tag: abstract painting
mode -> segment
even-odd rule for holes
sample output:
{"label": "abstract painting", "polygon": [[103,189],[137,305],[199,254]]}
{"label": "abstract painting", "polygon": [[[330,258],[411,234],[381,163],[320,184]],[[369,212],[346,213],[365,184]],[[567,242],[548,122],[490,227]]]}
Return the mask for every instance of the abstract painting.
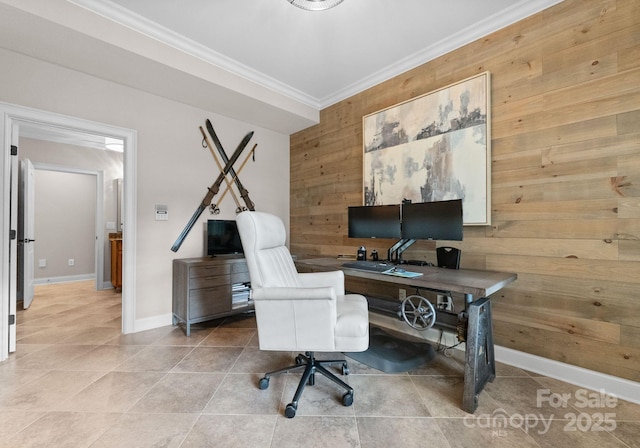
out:
{"label": "abstract painting", "polygon": [[363,117],[363,191],[364,205],[400,204],[404,199],[416,202],[428,202],[453,199],[463,199],[463,219],[465,225],[489,225],[491,221],[490,178],[491,145],[490,126],[490,72],[486,72]]}

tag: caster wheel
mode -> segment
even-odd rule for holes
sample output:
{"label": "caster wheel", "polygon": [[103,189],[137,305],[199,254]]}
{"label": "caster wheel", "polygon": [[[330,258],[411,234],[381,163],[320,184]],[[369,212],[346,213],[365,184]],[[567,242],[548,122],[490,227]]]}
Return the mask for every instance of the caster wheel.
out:
{"label": "caster wheel", "polygon": [[344,406],[351,406],[353,403],[353,394],[352,392],[348,392],[344,394],[342,398],[342,402]]}
{"label": "caster wheel", "polygon": [[295,359],[295,364],[298,365],[302,365],[304,363],[304,359],[303,359],[302,355],[297,355]]}
{"label": "caster wheel", "polygon": [[259,388],[259,389],[264,390],[268,388],[269,384],[269,379],[270,378],[264,377],[260,379],[258,384]]}
{"label": "caster wheel", "polygon": [[287,405],[285,409],[285,415],[287,418],[291,418],[295,417],[297,407],[291,403]]}
{"label": "caster wheel", "polygon": [[349,375],[350,372],[348,367],[346,363],[342,365],[342,375]]}

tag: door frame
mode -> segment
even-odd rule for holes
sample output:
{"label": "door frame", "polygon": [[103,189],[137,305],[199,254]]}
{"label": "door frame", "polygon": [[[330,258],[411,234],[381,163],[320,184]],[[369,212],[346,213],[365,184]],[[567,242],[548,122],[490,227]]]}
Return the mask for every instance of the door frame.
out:
{"label": "door frame", "polygon": [[0,200],[2,204],[2,213],[0,220],[0,257],[0,362],[8,358],[9,340],[9,299],[10,283],[16,282],[16,278],[11,279],[9,261],[11,251],[9,235],[11,229],[9,200],[11,168],[11,157],[10,152],[12,132],[12,126],[24,123],[57,127],[64,129],[120,139],[124,141],[123,167],[124,189],[123,275],[122,302],[122,333],[127,334],[135,331],[135,302],[136,280],[135,276],[136,256],[135,248],[137,227],[136,222],[136,156],[137,134],[134,130],[91,121],[83,119],[6,103],[0,101],[0,143],[2,150],[0,157],[0,172],[2,176],[0,183]]}

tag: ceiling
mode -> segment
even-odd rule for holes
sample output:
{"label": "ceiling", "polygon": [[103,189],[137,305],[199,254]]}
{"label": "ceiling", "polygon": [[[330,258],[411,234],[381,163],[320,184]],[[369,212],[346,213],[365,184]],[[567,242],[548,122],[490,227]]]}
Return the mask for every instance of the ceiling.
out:
{"label": "ceiling", "polygon": [[562,0],[348,0],[327,11],[305,11],[289,4],[287,0],[33,0],[0,0],[0,46],[15,51],[169,98],[282,132],[292,133],[319,122],[319,110],[557,3]]}

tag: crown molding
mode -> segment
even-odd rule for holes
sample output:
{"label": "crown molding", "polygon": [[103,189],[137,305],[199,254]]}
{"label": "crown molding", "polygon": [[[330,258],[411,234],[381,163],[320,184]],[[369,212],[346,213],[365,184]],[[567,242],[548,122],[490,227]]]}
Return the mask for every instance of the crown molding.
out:
{"label": "crown molding", "polygon": [[132,30],[152,38],[168,46],[183,52],[242,78],[306,105],[318,109],[322,106],[317,99],[278,80],[252,68],[163,26],[108,0],[68,0],[69,2],[102,16]]}
{"label": "crown molding", "polygon": [[520,0],[505,10],[458,32],[362,79],[324,98],[316,98],[290,86],[214,50],[198,43],[108,0],[67,0],[71,3],[89,10],[129,28],[244,79],[313,108],[320,110],[354,95],[463,46],[496,31],[559,3],[565,0]]}
{"label": "crown molding", "polygon": [[508,8],[469,27],[460,31],[413,54],[339,91],[330,96],[317,100],[321,107],[324,108],[343,100],[437,58],[530,16],[561,2],[565,0],[521,0]]}

